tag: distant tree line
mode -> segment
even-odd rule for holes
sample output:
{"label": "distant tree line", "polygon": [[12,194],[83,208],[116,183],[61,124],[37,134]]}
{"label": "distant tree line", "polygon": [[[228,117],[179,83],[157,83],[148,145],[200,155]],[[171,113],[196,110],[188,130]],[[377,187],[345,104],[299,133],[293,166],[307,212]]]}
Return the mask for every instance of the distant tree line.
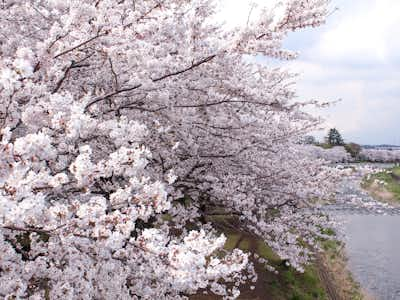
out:
{"label": "distant tree line", "polygon": [[331,128],[328,132],[323,142],[319,142],[314,136],[308,135],[302,138],[301,144],[307,145],[308,153],[313,157],[333,162],[347,162],[351,161],[356,162],[380,162],[384,163],[391,162],[400,162],[400,150],[395,148],[395,146],[388,147],[387,149],[377,149],[369,147],[362,147],[358,144],[353,142],[345,143],[345,142],[341,134],[336,128]]}
{"label": "distant tree line", "polygon": [[334,147],[344,147],[344,150],[350,154],[353,159],[358,160],[360,159],[360,155],[362,148],[359,144],[354,143],[350,142],[351,143],[345,143],[343,138],[339,130],[335,128],[331,128],[328,132],[322,143],[317,141],[315,137],[310,135],[304,137],[302,143],[308,145],[315,145],[321,147],[325,149],[330,149]]}

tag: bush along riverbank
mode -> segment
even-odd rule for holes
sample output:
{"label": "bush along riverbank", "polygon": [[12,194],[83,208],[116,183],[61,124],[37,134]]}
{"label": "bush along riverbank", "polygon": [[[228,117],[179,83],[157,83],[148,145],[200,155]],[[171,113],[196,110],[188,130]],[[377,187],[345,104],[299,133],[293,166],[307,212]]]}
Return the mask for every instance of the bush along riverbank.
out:
{"label": "bush along riverbank", "polygon": [[400,166],[395,166],[395,167],[387,169],[377,173],[367,175],[363,180],[361,185],[365,190],[369,192],[372,197],[383,202],[388,203],[392,205],[399,206],[400,204]]}
{"label": "bush along riverbank", "polygon": [[[334,239],[321,240],[322,251],[316,255],[315,260],[305,268],[304,273],[301,273],[286,265],[285,261],[281,260],[264,242],[250,233],[239,229],[237,220],[233,217],[222,216],[213,216],[210,220],[217,228],[227,236],[227,241],[225,246],[226,250],[231,250],[235,248],[239,248],[254,254],[251,258],[257,272],[258,278],[257,282],[251,283],[241,289],[241,296],[237,299],[246,300],[349,300],[358,300],[365,299],[362,294],[359,286],[353,279],[350,273],[347,269],[343,248],[343,244]],[[215,300],[223,298],[206,291],[202,291],[196,295],[190,297],[191,300]],[[334,235],[334,231],[329,231],[325,234]]]}

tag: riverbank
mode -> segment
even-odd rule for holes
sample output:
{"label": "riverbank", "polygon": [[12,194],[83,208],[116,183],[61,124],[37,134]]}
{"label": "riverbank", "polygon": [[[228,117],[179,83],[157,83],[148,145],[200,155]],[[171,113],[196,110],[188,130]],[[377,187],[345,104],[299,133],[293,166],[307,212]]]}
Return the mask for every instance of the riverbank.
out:
{"label": "riverbank", "polygon": [[326,240],[321,243],[324,251],[319,254],[316,262],[320,275],[320,277],[326,289],[328,298],[332,300],[337,299],[355,300],[368,299],[362,292],[360,286],[353,278],[347,267],[347,259],[344,250],[344,246],[342,243],[335,240]]}
{"label": "riverbank", "polygon": [[[346,259],[344,253],[343,244],[335,240],[321,240],[322,251],[316,257],[315,261],[306,267],[304,273],[297,272],[296,270],[288,266],[261,240],[250,233],[240,230],[238,225],[235,219],[224,216],[215,216],[210,220],[215,224],[218,229],[226,235],[228,239],[225,246],[228,251],[237,248],[257,254],[255,258],[253,255],[251,259],[258,275],[258,279],[256,283],[245,286],[241,290],[240,300],[337,300],[355,300],[368,299],[362,295],[360,287],[353,279],[346,266]],[[192,300],[216,300],[222,298],[214,295],[200,293],[189,298]],[[266,260],[268,264],[259,261],[258,257]]]}
{"label": "riverbank", "polygon": [[400,167],[396,166],[388,169],[386,169],[381,172],[376,173],[368,175],[363,179],[361,184],[362,188],[366,190],[371,196],[377,200],[396,206],[400,206]]}

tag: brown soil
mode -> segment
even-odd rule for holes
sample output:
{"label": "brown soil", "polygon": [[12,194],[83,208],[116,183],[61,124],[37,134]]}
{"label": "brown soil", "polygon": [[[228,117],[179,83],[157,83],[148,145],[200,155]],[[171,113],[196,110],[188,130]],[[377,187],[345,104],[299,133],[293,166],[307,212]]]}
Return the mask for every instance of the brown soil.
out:
{"label": "brown soil", "polygon": [[332,300],[345,300],[344,298],[339,295],[339,290],[336,284],[335,283],[335,279],[329,268],[326,263],[324,256],[320,254],[318,255],[317,256],[317,263],[319,267],[318,269],[318,273],[322,283],[323,283],[327,294],[329,299]]}
{"label": "brown soil", "polygon": [[358,284],[354,281],[350,272],[347,266],[347,259],[342,248],[340,248],[335,251],[326,251],[317,255],[317,261],[319,276],[325,287],[329,300],[350,300],[348,299],[357,300],[374,300],[367,293],[361,290]]}

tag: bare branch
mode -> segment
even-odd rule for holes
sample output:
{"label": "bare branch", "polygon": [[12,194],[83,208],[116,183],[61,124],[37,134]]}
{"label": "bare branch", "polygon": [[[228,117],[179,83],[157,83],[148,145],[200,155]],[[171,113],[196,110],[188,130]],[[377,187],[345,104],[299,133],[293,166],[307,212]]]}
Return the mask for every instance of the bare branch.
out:
{"label": "bare branch", "polygon": [[26,227],[22,227],[10,225],[2,226],[3,229],[6,229],[15,231],[32,232],[44,234],[50,234],[55,231],[61,228],[66,226],[66,224],[64,224],[52,229],[48,230],[40,229],[42,228]]}
{"label": "bare branch", "polygon": [[95,40],[100,37],[107,35],[107,33],[103,33],[103,34],[98,33],[97,35],[93,37],[88,40],[77,45],[72,48],[71,48],[60,53],[53,57],[55,59],[56,59],[75,50]]}
{"label": "bare branch", "polygon": [[119,88],[118,77],[113,67],[113,64],[111,58],[109,58],[110,68],[114,78],[115,90],[118,90]]}

